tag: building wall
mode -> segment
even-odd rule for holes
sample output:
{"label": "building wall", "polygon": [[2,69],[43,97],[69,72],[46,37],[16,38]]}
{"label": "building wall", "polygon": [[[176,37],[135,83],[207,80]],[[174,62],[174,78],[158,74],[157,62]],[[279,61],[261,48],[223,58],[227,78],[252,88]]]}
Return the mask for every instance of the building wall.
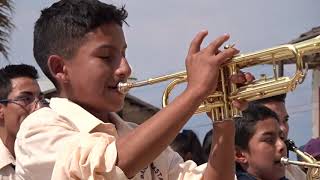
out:
{"label": "building wall", "polygon": [[314,69],[313,71],[312,82],[312,125],[313,123],[312,129],[312,133],[313,137],[319,137],[320,133],[319,120],[319,102],[320,94],[319,96],[320,90],[320,72],[318,69]]}
{"label": "building wall", "polygon": [[153,106],[133,96],[129,95],[127,95],[125,100],[125,104],[123,109],[119,114],[123,119],[127,121],[132,122],[139,124],[143,123],[146,120],[152,116],[159,111],[159,108]]}

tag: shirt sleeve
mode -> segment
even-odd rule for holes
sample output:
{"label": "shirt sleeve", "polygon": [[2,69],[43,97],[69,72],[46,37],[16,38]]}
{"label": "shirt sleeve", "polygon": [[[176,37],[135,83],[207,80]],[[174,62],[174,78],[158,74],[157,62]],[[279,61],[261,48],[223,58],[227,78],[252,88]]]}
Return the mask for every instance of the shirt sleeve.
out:
{"label": "shirt sleeve", "polygon": [[[168,179],[186,180],[202,180],[203,178],[203,173],[205,172],[207,165],[207,163],[203,164],[199,166],[194,162],[190,160],[183,162],[183,160],[181,156],[177,153],[172,150],[172,149],[169,148],[165,151],[169,151],[169,157],[171,162],[169,168],[169,174]],[[237,180],[237,176],[235,174],[234,176],[234,180]]]}
{"label": "shirt sleeve", "polygon": [[190,160],[185,162],[184,162],[182,158],[178,153],[173,151],[171,148],[167,148],[163,154],[164,155],[169,159],[168,179],[172,179],[185,180],[183,179],[190,180],[198,180],[202,179],[203,175],[203,171],[204,172],[206,168],[206,164],[201,165],[199,166],[194,162]]}
{"label": "shirt sleeve", "polygon": [[127,178],[120,168],[114,165],[116,164],[117,152],[115,143],[115,139],[104,133],[95,133],[87,135],[79,136],[80,139],[76,139],[72,142],[68,143],[64,151],[59,152],[53,172],[52,179],[67,179],[65,180],[74,179],[127,179]]}
{"label": "shirt sleeve", "polygon": [[115,137],[106,133],[81,133],[77,131],[73,124],[62,117],[53,114],[49,111],[39,110],[24,120],[20,127],[15,144],[16,162],[16,174],[19,179],[31,179],[35,180],[58,179],[102,179],[98,177],[111,177],[107,179],[113,179],[119,177],[118,179],[126,179],[125,175],[120,169],[115,166],[117,157],[117,152],[115,144]]}

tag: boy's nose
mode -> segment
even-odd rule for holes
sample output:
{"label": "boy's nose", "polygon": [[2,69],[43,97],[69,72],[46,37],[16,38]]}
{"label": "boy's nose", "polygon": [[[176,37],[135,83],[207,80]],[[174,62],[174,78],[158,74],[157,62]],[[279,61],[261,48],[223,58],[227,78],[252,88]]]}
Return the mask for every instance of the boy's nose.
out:
{"label": "boy's nose", "polygon": [[43,107],[48,107],[49,103],[44,99],[40,99],[42,100],[37,100],[33,105],[30,113],[35,111]]}
{"label": "boy's nose", "polygon": [[278,137],[277,144],[277,148],[281,154],[286,155],[287,153],[287,149],[285,144],[283,140],[279,138]]}
{"label": "boy's nose", "polygon": [[130,76],[131,72],[131,68],[126,58],[124,57],[123,57],[120,64],[119,68],[116,70],[116,74],[122,79],[126,79]]}

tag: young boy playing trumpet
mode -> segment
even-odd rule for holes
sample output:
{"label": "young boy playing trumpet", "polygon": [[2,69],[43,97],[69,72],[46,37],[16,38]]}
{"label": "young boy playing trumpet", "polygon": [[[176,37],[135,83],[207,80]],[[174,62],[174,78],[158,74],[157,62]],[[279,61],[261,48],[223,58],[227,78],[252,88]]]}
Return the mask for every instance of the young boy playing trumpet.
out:
{"label": "young boy playing trumpet", "polygon": [[280,129],[278,116],[272,111],[263,105],[255,104],[250,104],[247,110],[243,111],[243,116],[235,119],[236,132],[235,135],[235,144],[236,148],[235,153],[237,180],[286,180],[285,173],[285,166],[280,163],[281,157],[286,157],[286,147],[283,141],[284,137],[284,133]]}
{"label": "young boy playing trumpet", "polygon": [[[62,0],[43,10],[35,25],[34,34],[34,55],[37,62],[45,74],[56,86],[59,96],[50,100],[50,108],[43,108],[30,115],[22,124],[16,141],[17,171],[19,178],[28,179],[138,179],[234,179],[234,161],[233,157],[234,137],[234,121],[222,121],[214,124],[213,150],[210,156],[207,166],[197,166],[191,161],[183,163],[182,159],[168,147],[175,137],[205,98],[216,89],[219,69],[220,65],[238,53],[238,49],[232,48],[220,51],[219,48],[230,36],[224,35],[211,42],[206,48],[201,49],[200,46],[208,31],[199,32],[191,43],[186,60],[186,65],[188,80],[186,89],[165,108],[141,125],[135,128],[131,126],[114,113],[118,111],[123,107],[125,95],[116,90],[119,82],[126,82],[131,72],[126,56],[127,45],[121,24],[126,23],[127,12],[124,8],[120,8],[94,0]],[[239,75],[240,82],[247,81],[243,75]],[[229,153],[228,159],[222,156]]]}

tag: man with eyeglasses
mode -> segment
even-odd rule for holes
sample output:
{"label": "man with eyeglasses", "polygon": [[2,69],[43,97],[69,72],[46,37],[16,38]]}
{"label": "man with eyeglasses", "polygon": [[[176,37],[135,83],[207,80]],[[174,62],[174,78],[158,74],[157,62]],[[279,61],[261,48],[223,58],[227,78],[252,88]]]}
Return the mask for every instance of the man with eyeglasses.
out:
{"label": "man with eyeglasses", "polygon": [[1,128],[0,155],[0,180],[9,180],[14,179],[15,169],[14,170],[15,165],[14,142],[21,123],[30,113],[38,109],[41,105],[44,99],[39,86],[37,82],[38,74],[36,69],[32,66],[23,64],[17,65],[9,65],[5,67],[0,69],[0,124]]}

